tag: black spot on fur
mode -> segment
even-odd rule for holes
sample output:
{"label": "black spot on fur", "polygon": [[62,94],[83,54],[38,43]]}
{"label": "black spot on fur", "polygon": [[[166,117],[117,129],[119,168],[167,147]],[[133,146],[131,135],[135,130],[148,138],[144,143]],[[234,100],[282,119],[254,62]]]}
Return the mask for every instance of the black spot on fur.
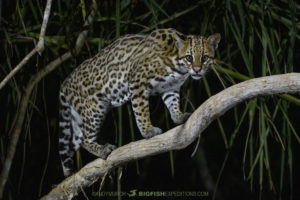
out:
{"label": "black spot on fur", "polygon": [[72,159],[68,159],[68,161],[67,159],[65,163],[64,161],[64,166],[70,168],[74,167],[73,166],[73,160]]}
{"label": "black spot on fur", "polygon": [[[64,161],[70,157],[66,154],[61,154],[60,156],[62,161]],[[66,165],[65,164],[65,166],[66,166]]]}
{"label": "black spot on fur", "polygon": [[165,96],[163,100],[165,101],[170,97],[174,95],[171,94],[169,94]]}
{"label": "black spot on fur", "polygon": [[103,97],[104,95],[102,93],[98,93],[95,95],[99,98]]}
{"label": "black spot on fur", "polygon": [[132,87],[130,87],[131,90],[135,90],[139,88],[140,86],[137,84]]}
{"label": "black spot on fur", "polygon": [[63,95],[61,95],[61,100],[64,102],[66,102],[65,96]]}
{"label": "black spot on fur", "polygon": [[154,79],[157,81],[162,82],[163,82],[166,80],[160,77],[158,77]]}
{"label": "black spot on fur", "polygon": [[171,45],[173,41],[173,39],[171,37],[168,41],[168,45]]}
{"label": "black spot on fur", "polygon": [[186,40],[186,37],[184,35],[176,33],[180,39],[185,40]]}
{"label": "black spot on fur", "polygon": [[58,146],[59,151],[64,151],[65,149],[68,144],[60,143],[59,144],[59,148]]}

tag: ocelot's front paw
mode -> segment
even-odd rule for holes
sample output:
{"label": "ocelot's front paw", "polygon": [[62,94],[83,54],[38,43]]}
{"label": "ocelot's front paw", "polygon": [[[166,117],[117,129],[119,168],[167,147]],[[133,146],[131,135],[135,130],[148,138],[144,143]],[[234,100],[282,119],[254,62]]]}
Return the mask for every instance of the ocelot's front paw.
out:
{"label": "ocelot's front paw", "polygon": [[187,120],[191,115],[193,113],[189,113],[187,112],[183,114],[181,114],[175,121],[174,119],[174,123],[179,124],[181,124],[187,121]]}
{"label": "ocelot's front paw", "polygon": [[156,127],[152,127],[147,133],[142,136],[145,136],[143,137],[147,139],[153,137],[154,136],[162,133],[162,130],[160,128]]}
{"label": "ocelot's front paw", "polygon": [[104,146],[103,144],[103,151],[102,149],[100,158],[101,158],[105,160],[112,151],[117,148],[116,146],[108,143],[107,142]]}

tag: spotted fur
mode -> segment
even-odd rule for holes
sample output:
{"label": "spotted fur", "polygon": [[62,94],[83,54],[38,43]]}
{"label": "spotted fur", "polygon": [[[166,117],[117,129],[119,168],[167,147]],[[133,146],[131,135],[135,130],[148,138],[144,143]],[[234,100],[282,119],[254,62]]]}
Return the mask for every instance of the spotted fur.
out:
{"label": "spotted fur", "polygon": [[109,144],[101,145],[96,142],[97,135],[106,115],[110,108],[120,106],[129,101],[131,101],[137,124],[141,133],[144,138],[149,138],[162,133],[161,129],[153,126],[150,120],[149,103],[149,96],[154,95],[161,95],[162,99],[169,110],[172,120],[178,124],[182,123],[189,117],[190,113],[182,113],[180,110],[180,97],[179,92],[182,85],[189,76],[195,79],[200,79],[214,62],[213,61],[218,44],[220,40],[220,34],[215,34],[208,37],[189,35],[184,35],[174,29],[160,29],[152,32],[148,35],[135,34],[123,36],[102,50],[95,56],[85,61],[68,76],[61,86],[59,97],[60,103],[60,123],[61,133],[59,139],[59,151],[65,176],[69,176],[72,169],[74,152],[80,148],[81,146],[93,154],[101,158],[105,159],[116,146]]}

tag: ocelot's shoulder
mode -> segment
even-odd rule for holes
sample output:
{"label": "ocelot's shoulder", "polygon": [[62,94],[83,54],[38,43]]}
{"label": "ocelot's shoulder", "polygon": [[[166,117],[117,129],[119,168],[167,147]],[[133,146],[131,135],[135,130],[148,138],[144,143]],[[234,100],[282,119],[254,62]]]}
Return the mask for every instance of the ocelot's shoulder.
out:
{"label": "ocelot's shoulder", "polygon": [[171,28],[168,28],[164,29],[158,29],[154,30],[148,35],[147,40],[153,44],[151,45],[156,47],[156,50],[164,50],[164,51],[170,48],[173,48],[176,40],[176,38],[180,38],[182,40],[186,40],[187,38],[185,35],[175,29]]}

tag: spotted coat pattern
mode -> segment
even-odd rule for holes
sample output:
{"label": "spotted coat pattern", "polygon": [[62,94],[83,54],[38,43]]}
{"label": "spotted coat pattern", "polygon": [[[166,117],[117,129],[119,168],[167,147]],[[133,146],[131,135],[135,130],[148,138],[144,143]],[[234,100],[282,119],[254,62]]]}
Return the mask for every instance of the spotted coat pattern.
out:
{"label": "spotted coat pattern", "polygon": [[116,146],[109,144],[101,145],[97,143],[97,135],[108,111],[113,107],[121,106],[128,101],[131,101],[137,124],[141,133],[144,138],[149,138],[162,133],[161,129],[152,125],[150,120],[149,103],[149,96],[154,95],[161,95],[162,99],[169,110],[172,120],[178,124],[182,123],[189,117],[190,113],[182,113],[180,110],[180,88],[186,79],[190,76],[194,79],[200,79],[214,62],[215,51],[220,40],[220,34],[215,34],[207,37],[192,35],[184,35],[174,29],[158,29],[147,35],[137,34],[126,35],[120,38],[102,50],[95,56],[85,61],[70,74],[62,84],[59,95],[60,107],[60,125],[59,149],[64,175],[69,176],[72,170],[74,152],[82,147],[91,153],[101,158],[105,159]]}

